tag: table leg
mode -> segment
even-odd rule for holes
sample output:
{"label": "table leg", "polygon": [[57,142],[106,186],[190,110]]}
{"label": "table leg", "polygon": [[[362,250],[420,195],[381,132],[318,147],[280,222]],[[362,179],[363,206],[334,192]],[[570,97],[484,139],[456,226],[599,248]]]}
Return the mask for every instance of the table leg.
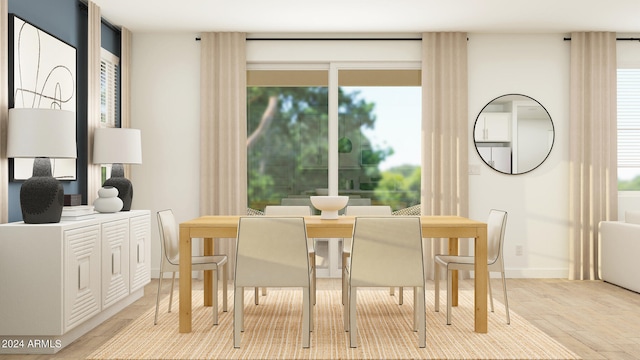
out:
{"label": "table leg", "polygon": [[179,296],[179,333],[186,333],[191,332],[192,324],[192,302],[191,263],[192,252],[191,247],[191,239],[188,230],[180,228],[180,259]]}
{"label": "table leg", "polygon": [[[206,270],[204,273],[204,306],[212,306],[213,301],[212,296],[212,276],[213,272],[210,270]],[[204,255],[206,256],[210,255],[214,255],[213,238],[204,238]]]}
{"label": "table leg", "polygon": [[486,229],[480,231],[477,238],[475,240],[475,246],[474,250],[475,256],[475,278],[474,291],[475,297],[474,301],[475,305],[475,332],[482,333],[487,333],[488,329],[487,292],[488,271],[487,260],[488,253],[487,248],[487,234]]}
{"label": "table leg", "polygon": [[[451,270],[452,284],[452,306],[454,307],[458,306],[458,270]],[[448,255],[459,255],[458,242],[458,238],[449,238],[449,248]]]}

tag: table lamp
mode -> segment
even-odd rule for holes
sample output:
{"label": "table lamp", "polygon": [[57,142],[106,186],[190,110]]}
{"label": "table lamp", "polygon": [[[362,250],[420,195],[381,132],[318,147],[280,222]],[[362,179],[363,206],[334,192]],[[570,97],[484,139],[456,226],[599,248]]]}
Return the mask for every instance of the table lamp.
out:
{"label": "table lamp", "polygon": [[133,195],[133,188],[131,183],[128,179],[124,177],[124,168],[123,164],[142,164],[141,137],[141,133],[139,129],[124,128],[97,128],[94,134],[93,163],[98,164],[112,164],[111,177],[104,182],[103,187],[111,186],[118,189],[118,196],[123,202],[122,211],[130,211]]}
{"label": "table lamp", "polygon": [[7,147],[7,158],[35,158],[33,168],[32,176],[23,183],[20,190],[20,203],[23,221],[30,224],[51,223],[59,223],[64,205],[64,191],[61,183],[52,176],[52,170],[50,158],[77,158],[76,135],[76,116],[74,112],[56,109],[22,108],[11,108],[9,112]]}

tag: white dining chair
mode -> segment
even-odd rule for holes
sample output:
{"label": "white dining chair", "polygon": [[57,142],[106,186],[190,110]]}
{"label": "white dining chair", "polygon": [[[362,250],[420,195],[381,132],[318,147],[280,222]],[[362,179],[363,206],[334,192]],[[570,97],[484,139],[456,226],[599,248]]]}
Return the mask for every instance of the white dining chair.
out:
{"label": "white dining chair", "polygon": [[[345,215],[350,216],[388,216],[392,215],[391,207],[386,205],[348,205],[345,209]],[[346,268],[350,258],[352,238],[343,238],[342,243],[342,298],[342,302],[344,305],[347,298],[346,282]],[[402,287],[399,290],[399,304],[403,304],[403,296]],[[394,289],[393,286],[390,290],[390,295],[394,295]]]}
{"label": "white dining chair", "polygon": [[[171,308],[176,274],[180,269],[179,262],[179,240],[176,221],[172,209],[157,211],[157,219],[158,223],[161,247],[161,259],[154,323],[155,326],[158,321],[158,314],[160,295],[163,276],[165,272],[172,272],[172,278],[170,295],[169,299],[168,312],[171,312]],[[223,280],[223,311],[227,312],[227,266],[228,259],[226,255],[214,255],[212,256],[192,256],[192,270],[196,271],[213,270],[212,274],[213,324],[218,325],[218,270],[220,270],[220,275]]]}
{"label": "white dining chair", "polygon": [[[309,216],[313,214],[311,206],[303,205],[266,205],[264,212],[264,216]],[[312,272],[312,301],[315,306],[316,291],[315,289],[316,279],[316,270],[315,263],[316,257],[315,246],[315,242],[313,238],[307,238],[307,245],[309,253],[309,259]],[[259,289],[255,288],[255,304],[259,305]],[[262,295],[266,297],[267,290],[266,288],[262,288]]]}
{"label": "white dining chair", "polygon": [[[487,226],[487,248],[488,274],[487,278],[491,308],[492,313],[494,309],[493,299],[490,281],[490,272],[500,272],[502,280],[507,325],[510,321],[504,265],[503,249],[507,218],[507,212],[500,210],[491,209],[489,215]],[[447,290],[447,325],[451,325],[452,281],[452,270],[474,270],[475,256],[464,256],[439,254],[434,256],[435,276],[435,311],[439,311],[439,298],[440,268],[446,268]]]}
{"label": "white dining chair", "polygon": [[299,241],[306,238],[306,230],[304,217],[266,217],[240,217],[238,229],[234,293],[234,347],[239,349],[241,342],[241,333],[244,329],[244,287],[297,287],[303,290],[303,308],[302,340],[304,348],[308,348],[310,344],[310,333],[313,323],[311,299],[311,272],[306,241]]}
{"label": "white dining chair", "polygon": [[414,288],[414,304],[413,331],[417,331],[419,347],[426,347],[425,281],[424,276],[424,267],[421,225],[419,217],[379,217],[367,216],[365,217],[356,217],[354,227],[351,260],[347,268],[348,280],[348,299],[344,306],[344,318],[345,330],[350,332],[350,347],[357,347],[357,321],[356,317],[357,287],[384,287],[397,286]]}

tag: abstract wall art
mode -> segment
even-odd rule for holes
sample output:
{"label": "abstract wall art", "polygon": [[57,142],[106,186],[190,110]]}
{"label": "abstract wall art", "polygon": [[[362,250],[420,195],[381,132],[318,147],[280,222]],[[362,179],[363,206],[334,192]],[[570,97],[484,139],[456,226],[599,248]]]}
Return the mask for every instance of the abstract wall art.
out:
{"label": "abstract wall art", "polygon": [[[16,16],[11,14],[10,19],[9,87],[12,92],[10,107],[21,108],[44,108],[68,110],[76,113],[77,78],[76,49],[72,46]],[[60,180],[76,180],[76,159],[51,159],[53,176]],[[32,176],[33,159],[13,159],[12,180],[24,180]]]}

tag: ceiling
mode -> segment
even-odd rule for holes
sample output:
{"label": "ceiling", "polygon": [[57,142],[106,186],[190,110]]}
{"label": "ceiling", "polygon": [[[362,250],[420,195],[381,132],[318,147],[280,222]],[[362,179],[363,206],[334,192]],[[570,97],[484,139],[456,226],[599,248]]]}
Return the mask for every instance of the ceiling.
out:
{"label": "ceiling", "polygon": [[319,1],[295,0],[93,0],[101,9],[102,16],[114,25],[126,27],[133,32],[169,32],[238,31],[250,33],[303,33],[326,34],[338,33],[359,34],[414,34],[430,31],[457,31],[481,33],[568,33],[574,31],[612,31],[620,33],[640,33],[640,0],[416,0],[325,0]]}

